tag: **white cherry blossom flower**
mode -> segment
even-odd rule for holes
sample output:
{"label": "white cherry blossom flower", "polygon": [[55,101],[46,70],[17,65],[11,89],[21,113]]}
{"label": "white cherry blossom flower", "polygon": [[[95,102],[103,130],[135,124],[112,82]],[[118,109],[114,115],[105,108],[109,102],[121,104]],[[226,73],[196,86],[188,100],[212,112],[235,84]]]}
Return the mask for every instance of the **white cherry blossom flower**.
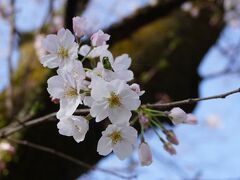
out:
{"label": "white cherry blossom flower", "polygon": [[[86,89],[85,85],[83,83],[84,74],[81,70],[81,62],[76,61],[75,64],[74,68],[70,71],[71,73],[62,69],[58,70],[59,75],[54,76],[49,79],[48,82],[48,87],[47,89],[51,96],[54,98],[60,99],[60,109],[57,114],[57,118],[62,119],[60,118],[71,116],[74,112],[80,103],[81,105],[82,103],[83,95],[80,94],[80,90]],[[76,70],[78,69],[79,71]]]}
{"label": "white cherry blossom flower", "polygon": [[[128,69],[131,63],[131,58],[126,54],[124,54],[115,58],[115,61],[110,51],[106,50],[102,52],[100,58],[100,62],[97,63],[97,67],[88,73],[88,75],[92,80],[97,78],[97,79],[101,78],[108,82],[117,79],[119,79],[127,82],[133,79],[133,73],[130,69],[129,71]],[[107,58],[108,62],[109,62],[111,67],[108,69],[107,70],[104,66],[104,58]]]}
{"label": "white cherry blossom flower", "polygon": [[86,134],[89,129],[89,123],[86,119],[81,116],[70,116],[70,117],[62,119],[61,119],[57,125],[60,134],[66,136],[73,136],[74,140],[79,143],[80,142],[84,140]]}
{"label": "white cherry blossom flower", "polygon": [[112,124],[108,126],[106,130],[102,132],[102,136],[99,141],[97,147],[97,152],[101,155],[105,156],[112,152],[113,151],[117,156],[120,160],[122,160],[126,158],[131,154],[133,149],[133,145],[136,141],[137,136],[137,132],[133,127],[125,125],[126,126],[117,126],[113,124]]}
{"label": "white cherry blossom flower", "polygon": [[41,57],[40,60],[44,67],[53,68],[59,67],[63,67],[67,65],[77,58],[78,56],[77,51],[78,53],[78,44],[73,40],[75,39],[73,35],[69,30],[66,30],[63,28],[58,31],[57,35],[52,34],[47,36],[43,41],[43,45],[49,54],[46,55]]}
{"label": "white cherry blossom flower", "polygon": [[91,42],[92,46],[101,46],[106,44],[106,40],[107,42],[110,38],[110,35],[105,33],[101,30],[98,30],[97,32],[92,35],[90,39],[91,39]]}
{"label": "white cherry blossom flower", "polygon": [[107,117],[109,118],[111,122],[117,124],[128,123],[129,120],[132,114],[130,111],[135,110],[139,107],[141,102],[140,103],[139,97],[136,93],[131,90],[128,84],[127,85],[124,81],[118,80],[114,80],[110,82],[107,82],[103,80],[98,80],[93,84],[91,92],[91,95],[94,101],[93,102],[90,111],[90,113],[92,117],[96,117],[96,122],[97,122],[101,121]]}
{"label": "white cherry blossom flower", "polygon": [[108,58],[111,65],[112,70],[114,73],[112,75],[112,80],[117,79],[123,80],[127,82],[133,79],[133,72],[130,70],[128,70],[131,64],[131,58],[127,55],[129,54],[123,54],[115,58],[115,60],[113,60],[112,55],[110,51],[106,51],[101,55],[100,59],[103,64],[103,58],[107,57]]}

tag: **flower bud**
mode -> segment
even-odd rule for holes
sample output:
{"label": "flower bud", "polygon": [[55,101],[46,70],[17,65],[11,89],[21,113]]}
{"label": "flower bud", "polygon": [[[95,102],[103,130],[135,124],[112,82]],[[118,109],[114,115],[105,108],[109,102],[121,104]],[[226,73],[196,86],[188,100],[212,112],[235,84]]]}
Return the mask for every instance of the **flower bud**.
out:
{"label": "flower bud", "polygon": [[180,124],[185,122],[187,118],[187,114],[180,108],[178,107],[173,108],[170,112],[169,115],[171,118],[172,123],[175,125]]}
{"label": "flower bud", "polygon": [[152,162],[152,154],[149,146],[146,142],[142,142],[139,146],[138,151],[139,159],[142,167],[143,166],[149,166]]}
{"label": "flower bud", "polygon": [[134,83],[131,85],[130,86],[130,87],[133,91],[137,93],[137,95],[141,96],[142,95],[146,92],[145,91],[141,91],[140,88],[140,86],[138,84]]}
{"label": "flower bud", "polygon": [[82,36],[87,34],[89,29],[89,27],[87,26],[89,26],[87,21],[86,18],[82,17],[77,17],[79,16],[75,17],[72,19],[73,23],[73,27],[74,33],[76,37],[82,37]]}
{"label": "flower bud", "polygon": [[173,144],[178,145],[179,143],[179,142],[175,134],[172,130],[165,130],[162,132],[164,132],[168,141]]}
{"label": "flower bud", "polygon": [[60,103],[60,99],[56,98],[53,98],[51,95],[50,97],[51,101],[55,104],[59,104]]}
{"label": "flower bud", "polygon": [[92,35],[90,39],[91,39],[91,42],[92,46],[101,46],[106,44],[106,40],[107,42],[110,38],[110,35],[105,33],[101,30],[98,30],[97,32]]}
{"label": "flower bud", "polygon": [[196,116],[195,116],[192,114],[187,114],[187,118],[184,122],[184,123],[189,124],[190,124],[194,125],[198,123],[197,120]]}
{"label": "flower bud", "polygon": [[164,148],[169,154],[174,155],[176,154],[176,150],[171,143],[166,142],[165,144],[164,142]]}
{"label": "flower bud", "polygon": [[139,121],[143,126],[145,129],[148,128],[149,119],[145,116],[143,114],[139,114]]}

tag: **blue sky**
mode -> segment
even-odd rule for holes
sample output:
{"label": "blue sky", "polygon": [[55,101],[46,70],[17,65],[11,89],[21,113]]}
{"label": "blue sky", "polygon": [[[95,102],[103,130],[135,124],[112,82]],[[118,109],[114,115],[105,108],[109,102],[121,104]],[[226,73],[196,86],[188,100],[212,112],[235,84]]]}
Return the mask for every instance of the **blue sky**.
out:
{"label": "blue sky", "polygon": [[[140,167],[138,163],[136,151],[130,159],[123,161],[118,160],[114,154],[99,162],[98,166],[106,168],[124,174],[138,174],[137,180],[145,180],[148,178],[152,180],[167,179],[175,180],[186,179],[193,179],[200,176],[200,179],[235,179],[240,177],[240,172],[239,168],[240,162],[240,146],[239,141],[240,133],[239,129],[240,125],[239,119],[240,115],[239,107],[240,103],[240,94],[236,94],[224,99],[200,102],[195,109],[194,113],[199,120],[199,124],[195,126],[185,125],[180,125],[174,128],[174,130],[178,137],[180,144],[177,148],[178,155],[172,157],[164,151],[160,142],[153,132],[149,131],[146,136],[147,141],[152,148],[154,161],[152,165],[148,167]],[[216,78],[203,80],[199,85],[200,96],[203,97],[222,93],[239,88],[240,80],[240,74],[226,75]],[[222,70],[226,66],[228,59],[224,56],[220,54],[217,47],[213,46],[207,53],[199,67],[199,74],[205,76],[208,74]],[[227,47],[231,44],[236,42],[236,37],[240,37],[240,29],[227,26],[223,31],[217,43],[224,43]],[[102,180],[106,179],[113,180],[120,179],[110,175],[99,171],[95,171],[79,178],[80,179],[88,178]]]}

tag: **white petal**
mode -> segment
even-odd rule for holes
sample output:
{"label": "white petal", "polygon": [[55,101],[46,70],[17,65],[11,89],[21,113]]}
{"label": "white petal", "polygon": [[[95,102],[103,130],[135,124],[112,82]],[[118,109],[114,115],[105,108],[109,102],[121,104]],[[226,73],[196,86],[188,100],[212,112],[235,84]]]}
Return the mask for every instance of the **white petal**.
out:
{"label": "white petal", "polygon": [[[95,58],[98,57],[100,57],[103,53],[104,55],[104,51],[108,51],[107,50],[109,46],[110,45],[103,45],[98,47],[92,48],[94,49],[90,52],[92,53],[89,53],[89,57]],[[111,55],[110,58],[113,58]]]}
{"label": "white petal", "polygon": [[59,41],[58,40],[56,35],[51,34],[51,35],[46,36],[46,37],[43,41],[43,43],[42,41],[44,47],[48,52],[52,53],[56,53],[57,51]]}
{"label": "white petal", "polygon": [[112,143],[110,138],[108,137],[102,136],[98,142],[97,148],[97,152],[101,155],[104,155],[105,156],[109,154],[112,150]]}
{"label": "white petal", "polygon": [[63,79],[59,76],[54,76],[50,78],[49,78],[47,82],[48,83],[48,87],[47,90],[49,93],[53,98],[57,98],[59,99],[63,97],[64,91],[64,83]]}
{"label": "white petal", "polygon": [[80,97],[75,97],[77,98],[64,98],[60,99],[60,109],[57,113],[57,118],[60,119],[71,116],[74,113],[78,106],[81,102],[81,101]]}
{"label": "white petal", "polygon": [[96,117],[96,122],[99,122],[107,117],[108,115],[107,102],[103,101],[101,102],[94,102],[91,107],[90,112],[90,113],[92,117]]}
{"label": "white petal", "polygon": [[57,125],[58,129],[59,129],[59,133],[62,135],[68,136],[72,136],[74,131],[74,127],[73,123],[71,119],[63,119],[59,121]]}
{"label": "white petal", "polygon": [[62,29],[58,30],[57,34],[58,38],[62,38],[60,37],[64,36],[65,30],[64,28],[60,28]]}
{"label": "white petal", "polygon": [[130,126],[126,126],[124,127],[123,127],[121,131],[122,135],[123,138],[132,144],[135,144],[137,137],[137,130],[134,128]]}
{"label": "white petal", "polygon": [[123,70],[119,71],[115,71],[115,78],[120,79],[125,81],[129,81],[133,79],[134,77],[133,72],[129,70]]}
{"label": "white petal", "polygon": [[123,106],[124,107],[129,110],[138,110],[136,109],[140,106],[141,102],[139,99],[136,99],[131,96],[128,96],[124,98],[121,98],[121,103]]}
{"label": "white petal", "polygon": [[120,160],[123,160],[131,155],[132,151],[132,149],[133,149],[131,144],[129,142],[125,141],[120,141],[120,142],[114,145],[113,146],[113,151],[117,156]]}
{"label": "white petal", "polygon": [[93,103],[93,98],[90,96],[85,96],[84,99],[84,103],[83,101],[84,105],[85,105],[89,107],[91,107]]}
{"label": "white petal", "polygon": [[73,123],[75,126],[74,132],[73,134],[73,138],[74,138],[76,142],[80,142],[84,140],[86,134],[89,129],[89,125],[88,121],[84,118],[80,116],[72,116],[73,122]]}
{"label": "white petal", "polygon": [[116,108],[110,108],[109,111],[109,117],[110,121],[114,124],[125,124],[129,121],[132,114],[130,111],[124,108],[120,107]]}
{"label": "white petal", "polygon": [[50,54],[46,55],[40,58],[41,65],[42,63],[44,67],[53,68],[54,68],[58,67],[60,63],[60,59],[58,58],[56,54]]}
{"label": "white petal", "polygon": [[131,58],[127,55],[129,54],[123,54],[123,55],[116,57],[116,58],[112,66],[115,72],[116,71],[125,70],[129,68],[131,64]]}
{"label": "white petal", "polygon": [[98,79],[96,79],[96,80],[92,85],[91,95],[93,99],[99,101],[97,100],[101,100],[105,97],[108,97],[110,94],[109,90],[107,88],[107,84],[104,80]]}
{"label": "white petal", "polygon": [[71,47],[73,45],[75,38],[71,32],[67,29],[66,29],[63,37],[61,37],[61,41],[63,42],[63,47],[67,48],[67,49]]}

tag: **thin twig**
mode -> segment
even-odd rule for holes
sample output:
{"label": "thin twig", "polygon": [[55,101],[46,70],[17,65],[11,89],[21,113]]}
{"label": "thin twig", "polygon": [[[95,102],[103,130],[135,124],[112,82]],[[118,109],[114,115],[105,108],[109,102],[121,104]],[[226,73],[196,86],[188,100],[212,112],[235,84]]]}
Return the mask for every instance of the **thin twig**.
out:
{"label": "thin twig", "polygon": [[147,107],[152,108],[167,108],[171,107],[178,106],[186,104],[191,104],[201,101],[209,100],[214,99],[221,99],[225,98],[230,95],[237,93],[239,93],[240,92],[240,88],[237,89],[226,93],[225,93],[217,95],[201,98],[192,98],[184,100],[178,101],[167,103],[162,103],[150,104],[146,104]]}
{"label": "thin twig", "polygon": [[[16,122],[14,122],[5,127],[0,129],[0,138],[4,138],[9,136],[14,133],[19,131],[27,127],[28,127],[39,124],[43,122],[49,121],[50,120],[56,116],[56,112],[54,112],[38,118],[28,121],[19,121],[22,123]],[[89,112],[89,109],[80,109],[75,112],[77,113],[85,113]]]}
{"label": "thin twig", "polygon": [[[56,116],[56,112],[43,116],[29,121],[18,123],[16,125],[16,122],[10,124],[5,127],[0,129],[0,138],[4,138],[14,133],[24,129],[24,128],[28,127],[42,123],[46,121],[48,121]],[[213,96],[206,97],[202,98],[192,98],[184,100],[167,103],[163,103],[149,104],[141,105],[143,106],[151,108],[155,108],[162,109],[167,108],[174,107],[186,104],[192,104],[201,101],[215,99],[222,99],[230,95],[240,92],[240,88],[237,89],[226,93],[225,93]],[[76,113],[88,113],[89,111],[89,109],[80,109],[75,112]]]}
{"label": "thin twig", "polygon": [[9,140],[11,142],[22,145],[30,147],[41,151],[49,153],[71,162],[75,164],[85,168],[89,170],[96,170],[101,171],[105,173],[112,174],[110,175],[116,176],[123,179],[131,179],[136,178],[136,175],[132,176],[125,176],[110,170],[93,166],[89,164],[79,160],[73,157],[56,150],[48,147],[33,143],[25,140],[21,140],[17,139],[7,138],[7,140]]}

